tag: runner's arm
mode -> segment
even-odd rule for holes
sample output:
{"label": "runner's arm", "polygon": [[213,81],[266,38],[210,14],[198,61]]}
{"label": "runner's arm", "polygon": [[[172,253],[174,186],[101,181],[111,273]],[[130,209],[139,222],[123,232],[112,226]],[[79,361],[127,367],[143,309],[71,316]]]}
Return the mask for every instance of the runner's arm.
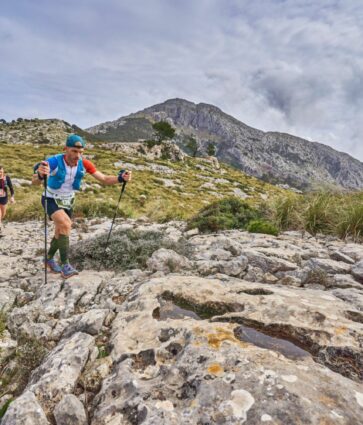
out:
{"label": "runner's arm", "polygon": [[122,170],[123,171],[122,176],[122,180],[120,180],[119,175],[115,176],[108,176],[97,170],[94,164],[89,160],[85,158],[83,160],[83,164],[86,170],[86,172],[93,176],[96,180],[105,185],[114,185],[120,183],[120,182],[129,181],[131,180],[131,172]]}
{"label": "runner's arm", "polygon": [[46,161],[42,161],[34,166],[33,169],[34,172],[32,178],[32,184],[35,185],[41,185],[44,179],[44,175],[49,175],[51,171],[55,170],[57,167],[57,160],[55,157],[51,157]]}
{"label": "runner's arm", "polygon": [[113,185],[118,183],[118,179],[117,176],[107,176],[101,172],[100,171],[96,171],[96,172],[92,174],[92,178],[93,177],[100,182],[105,185]]}
{"label": "runner's arm", "polygon": [[[112,185],[117,184],[120,182],[118,176],[108,176],[99,171],[97,171],[91,175],[97,180],[105,185]],[[123,177],[124,181],[130,181],[132,176],[131,175],[131,171],[128,171],[128,174],[123,173]]]}
{"label": "runner's arm", "polygon": [[14,189],[12,183],[12,182],[9,176],[6,176],[7,180],[7,184],[8,186],[10,191],[11,197],[14,197]]}

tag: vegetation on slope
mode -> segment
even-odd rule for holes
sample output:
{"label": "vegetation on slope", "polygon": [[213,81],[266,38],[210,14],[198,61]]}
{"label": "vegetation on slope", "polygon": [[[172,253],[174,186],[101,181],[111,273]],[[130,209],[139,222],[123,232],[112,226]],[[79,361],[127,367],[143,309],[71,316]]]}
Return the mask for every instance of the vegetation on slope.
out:
{"label": "vegetation on slope", "polygon": [[[203,231],[212,231],[231,228],[241,228],[275,234],[274,228],[267,228],[264,222],[270,223],[279,230],[304,230],[314,235],[318,233],[336,235],[342,238],[351,237],[356,240],[361,240],[363,236],[363,192],[348,193],[327,191],[298,195],[271,185],[223,164],[218,171],[212,164],[197,158],[188,158],[183,162],[174,162],[167,160],[156,160],[150,161],[141,156],[129,157],[122,153],[102,148],[97,143],[93,149],[87,149],[86,153],[102,172],[115,175],[120,168],[119,162],[128,164],[127,167],[133,168],[133,182],[127,186],[119,213],[121,217],[136,217],[145,216],[155,221],[163,222],[176,219],[190,220],[189,226],[199,227]],[[34,146],[28,145],[13,145],[0,143],[0,161],[12,178],[24,179],[30,182],[33,165],[43,157],[60,152],[60,147],[45,145]],[[75,210],[75,217],[112,217],[118,201],[120,188],[116,186],[101,187],[92,177],[86,176],[84,190],[78,194]],[[41,188],[27,185],[16,188],[16,204],[9,206],[7,219],[19,221],[43,217],[43,212],[40,205]],[[231,204],[229,213],[224,210],[228,202],[223,199],[232,197],[240,199],[235,200],[246,209],[246,219],[241,225],[240,216],[236,215]],[[261,220],[257,223],[248,226],[251,220]],[[208,218],[209,224],[203,223]]]}
{"label": "vegetation on slope", "polygon": [[[222,165],[220,170],[215,169],[212,164],[199,159],[189,158],[183,162],[174,162],[166,160],[147,161],[144,157],[128,157],[121,153],[101,148],[96,145],[93,149],[87,149],[86,153],[95,164],[99,170],[107,174],[116,175],[120,167],[119,162],[129,164],[126,168],[133,167],[133,180],[126,188],[119,213],[121,217],[135,217],[145,216],[159,222],[177,219],[188,219],[206,205],[218,199],[236,194],[248,195],[247,201],[251,205],[258,205],[267,197],[277,197],[285,191],[242,173],[230,167]],[[75,217],[96,217],[105,216],[112,217],[119,197],[120,186],[101,186],[90,175],[85,178],[84,190],[77,195]],[[12,178],[24,179],[30,182],[34,164],[47,156],[60,152],[60,147],[0,144],[0,162],[4,164],[5,169]],[[17,204],[9,206],[7,219],[19,221],[42,217],[43,212],[40,203],[41,187],[24,185],[15,188]]]}

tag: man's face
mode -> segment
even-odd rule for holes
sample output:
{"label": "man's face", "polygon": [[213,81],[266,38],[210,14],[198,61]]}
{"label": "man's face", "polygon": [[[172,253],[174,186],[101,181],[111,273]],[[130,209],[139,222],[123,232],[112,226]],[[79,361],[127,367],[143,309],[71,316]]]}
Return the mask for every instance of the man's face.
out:
{"label": "man's face", "polygon": [[73,166],[77,165],[78,161],[81,157],[84,151],[84,148],[71,147],[67,147],[65,148],[66,152],[65,154],[68,163]]}

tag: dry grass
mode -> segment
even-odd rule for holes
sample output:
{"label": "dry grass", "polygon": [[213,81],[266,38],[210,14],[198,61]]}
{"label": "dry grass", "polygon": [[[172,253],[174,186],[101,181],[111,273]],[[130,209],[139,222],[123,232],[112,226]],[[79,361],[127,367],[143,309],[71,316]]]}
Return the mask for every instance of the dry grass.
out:
{"label": "dry grass", "polygon": [[[147,169],[143,170],[133,170],[133,182],[127,185],[121,205],[119,215],[125,217],[135,217],[146,216],[153,220],[161,222],[176,219],[185,219],[189,218],[206,205],[224,196],[230,196],[234,188],[242,189],[249,194],[248,202],[252,205],[261,203],[262,199],[260,194],[267,194],[271,197],[281,195],[284,191],[241,172],[231,167],[222,165],[222,170],[215,170],[212,165],[197,159],[189,158],[183,162],[173,162],[165,160],[149,161],[142,157],[132,158],[125,157],[120,153],[105,149],[96,148],[87,150],[86,154],[93,155],[92,161],[96,164],[98,169],[107,174],[116,175],[120,167],[115,167],[115,163],[121,161],[144,166],[151,162],[167,167],[172,170],[174,174],[164,174]],[[11,177],[31,180],[33,165],[45,157],[59,152],[62,148],[43,145],[36,147],[29,145],[14,145],[0,144],[0,157]],[[82,217],[90,217],[105,216],[112,217],[119,197],[120,186],[109,186],[98,188],[94,185],[96,181],[88,175],[84,181],[91,185],[85,191],[78,194],[74,215]],[[7,219],[11,221],[22,221],[32,219],[40,219],[43,214],[40,202],[42,187],[25,186],[16,189],[16,205],[9,205]],[[215,183],[216,189],[200,188],[205,183],[213,181],[225,175],[226,182]],[[175,187],[169,187],[165,184],[164,179],[173,180]]]}

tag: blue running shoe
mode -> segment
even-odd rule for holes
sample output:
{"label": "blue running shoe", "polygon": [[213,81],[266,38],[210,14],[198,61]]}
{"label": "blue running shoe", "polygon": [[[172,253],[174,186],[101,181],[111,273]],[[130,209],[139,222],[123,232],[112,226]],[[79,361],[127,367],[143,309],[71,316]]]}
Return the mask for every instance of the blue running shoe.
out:
{"label": "blue running shoe", "polygon": [[61,273],[63,278],[66,279],[74,275],[77,275],[79,272],[68,263],[62,266],[62,270]]}
{"label": "blue running shoe", "polygon": [[56,273],[58,274],[62,272],[62,269],[60,265],[53,259],[48,259],[47,261],[47,265],[48,271],[49,269],[52,273]]}

